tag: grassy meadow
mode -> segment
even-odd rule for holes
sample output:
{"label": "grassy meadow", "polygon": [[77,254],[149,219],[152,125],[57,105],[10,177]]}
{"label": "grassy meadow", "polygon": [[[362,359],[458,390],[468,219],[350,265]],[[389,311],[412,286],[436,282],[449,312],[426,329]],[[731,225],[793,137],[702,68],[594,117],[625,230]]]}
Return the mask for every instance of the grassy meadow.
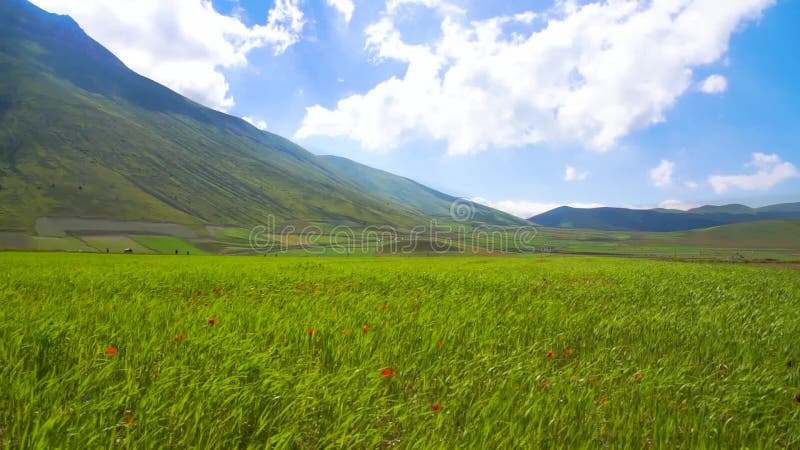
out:
{"label": "grassy meadow", "polygon": [[300,258],[0,253],[0,448],[590,448],[615,447],[696,448],[715,447],[760,448],[800,446],[800,346],[800,274],[791,268],[578,257]]}

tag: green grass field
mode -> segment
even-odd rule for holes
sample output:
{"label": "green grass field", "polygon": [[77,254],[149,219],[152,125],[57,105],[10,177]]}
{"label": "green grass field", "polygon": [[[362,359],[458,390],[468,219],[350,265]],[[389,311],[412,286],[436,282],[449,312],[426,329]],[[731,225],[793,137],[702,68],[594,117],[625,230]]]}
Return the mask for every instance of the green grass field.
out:
{"label": "green grass field", "polygon": [[182,239],[173,237],[161,236],[135,236],[133,239],[142,245],[159,253],[170,254],[176,251],[181,254],[188,252],[191,254],[200,255],[206,254],[203,250],[199,249],[190,243]]}
{"label": "green grass field", "polygon": [[391,448],[704,448],[708,447],[763,448],[800,446],[800,371],[800,275],[796,270],[762,266],[573,257],[439,258],[292,258],[0,253],[0,448]]}

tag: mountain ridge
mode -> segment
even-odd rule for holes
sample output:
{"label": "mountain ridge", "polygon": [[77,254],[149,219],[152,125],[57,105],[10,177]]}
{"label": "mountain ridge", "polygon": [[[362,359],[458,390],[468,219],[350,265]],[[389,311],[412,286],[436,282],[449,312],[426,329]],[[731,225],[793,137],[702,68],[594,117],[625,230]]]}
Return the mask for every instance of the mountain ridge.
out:
{"label": "mountain ridge", "polygon": [[467,205],[471,210],[467,212],[477,221],[511,226],[516,225],[526,225],[525,220],[504,212],[493,209],[484,205],[469,201],[435,190],[409,178],[396,175],[389,172],[374,168],[340,156],[322,154],[321,158],[341,171],[357,188],[369,191],[389,200],[411,207],[437,219],[448,219],[453,212],[451,208],[455,202]]}
{"label": "mountain ridge", "polygon": [[528,221],[544,226],[562,228],[581,228],[611,231],[639,231],[660,232],[685,231],[739,223],[769,220],[800,218],[800,203],[784,203],[757,208],[739,204],[733,204],[717,206],[707,205],[685,211],[666,209],[649,209],[643,210],[607,207],[595,208],[577,208],[563,206],[529,218]]}
{"label": "mountain ridge", "polygon": [[[431,217],[413,207],[413,198],[401,203],[365,191],[342,170],[285,138],[258,129],[239,118],[204,107],[127,68],[116,56],[91,38],[71,18],[46,12],[24,0],[0,0],[0,197],[0,231],[32,231],[38,217],[77,217],[131,221],[169,222],[199,227],[210,225],[250,227],[264,222],[267,216],[275,216],[278,222],[327,223],[356,226],[383,225],[406,227],[427,223]],[[494,211],[485,217],[504,216]]]}

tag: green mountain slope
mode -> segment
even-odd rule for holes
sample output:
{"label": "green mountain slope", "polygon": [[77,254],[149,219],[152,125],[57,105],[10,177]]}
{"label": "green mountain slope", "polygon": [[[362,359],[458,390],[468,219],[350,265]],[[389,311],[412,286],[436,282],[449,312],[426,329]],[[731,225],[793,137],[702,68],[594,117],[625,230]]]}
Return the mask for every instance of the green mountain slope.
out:
{"label": "green mountain slope", "polygon": [[[325,161],[358,189],[421,212],[434,218],[446,220],[450,219],[454,202],[464,202],[462,200],[435,190],[409,179],[367,166],[342,157],[334,156],[321,156]],[[526,225],[525,221],[514,216],[476,203],[469,203],[470,214],[475,222],[509,225]]]}
{"label": "green mountain slope", "polygon": [[128,69],[115,56],[85,34],[70,17],[49,14],[23,0],[0,0],[0,230],[32,231],[38,217],[50,216],[174,222],[197,227],[207,224],[248,227],[263,223],[269,214],[281,221],[354,225],[369,224],[407,226],[428,222],[425,212],[413,208],[414,202],[393,202],[362,189],[325,160],[276,135],[258,130],[240,119],[201,106]]}
{"label": "green mountain slope", "polygon": [[800,249],[800,220],[773,220],[742,223],[722,226],[699,230],[694,230],[684,233],[682,237],[684,243],[691,245],[702,245],[711,247],[762,248],[795,249]]}
{"label": "green mountain slope", "polygon": [[627,231],[646,231],[659,232],[682,231],[705,228],[737,223],[768,220],[800,218],[800,203],[790,203],[757,208],[752,208],[742,205],[706,206],[685,211],[657,209],[649,210],[637,210],[621,208],[595,208],[583,209],[567,207],[561,207],[528,219],[537,224],[550,227]]}
{"label": "green mountain slope", "polygon": [[707,205],[691,209],[685,212],[696,214],[756,214],[756,209],[740,204],[729,204],[720,206],[712,205]]}

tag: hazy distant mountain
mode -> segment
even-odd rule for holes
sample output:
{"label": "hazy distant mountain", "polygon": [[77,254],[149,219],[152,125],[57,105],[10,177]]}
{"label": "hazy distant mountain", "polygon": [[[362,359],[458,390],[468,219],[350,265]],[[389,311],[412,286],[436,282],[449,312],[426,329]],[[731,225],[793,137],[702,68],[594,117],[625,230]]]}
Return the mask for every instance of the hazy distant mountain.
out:
{"label": "hazy distant mountain", "polygon": [[685,211],[660,209],[642,210],[619,208],[598,208],[582,209],[563,206],[530,218],[530,221],[543,226],[567,228],[583,228],[605,230],[650,231],[664,232],[671,231],[682,231],[737,223],[777,219],[789,219],[800,218],[800,203],[789,203],[756,208],[751,208],[744,205],[705,206]]}

